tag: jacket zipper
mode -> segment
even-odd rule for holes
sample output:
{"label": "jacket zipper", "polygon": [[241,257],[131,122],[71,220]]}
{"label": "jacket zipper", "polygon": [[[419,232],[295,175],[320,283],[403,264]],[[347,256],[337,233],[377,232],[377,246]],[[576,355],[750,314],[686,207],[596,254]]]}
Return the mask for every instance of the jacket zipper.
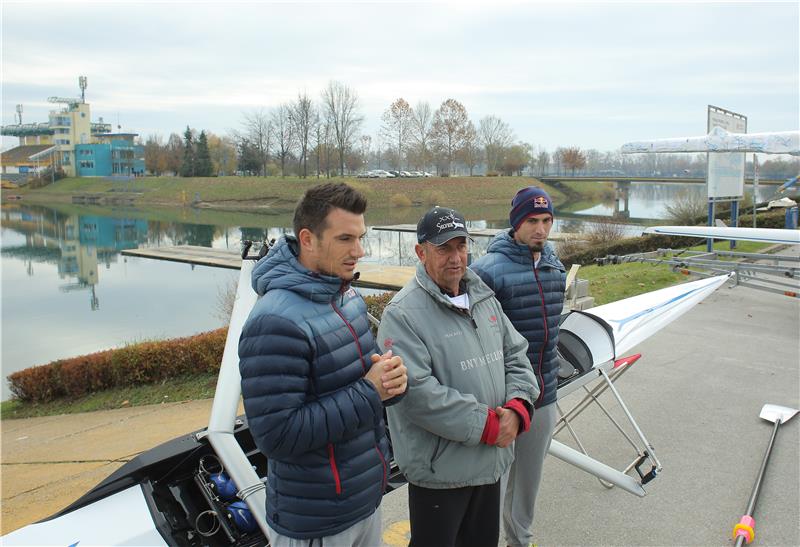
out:
{"label": "jacket zipper", "polygon": [[387,474],[387,468],[385,459],[379,448],[377,444],[374,444],[375,448],[380,460],[382,464],[383,471],[382,480],[381,485],[382,483],[382,488],[381,493],[385,492],[386,488]]}
{"label": "jacket zipper", "polygon": [[327,446],[328,451],[329,461],[335,484],[335,490],[337,495],[341,494],[342,490],[339,473],[335,460],[334,447],[332,443],[329,443]]}
{"label": "jacket zipper", "polygon": [[354,339],[360,359],[364,373],[366,373],[367,370],[361,346],[358,338],[354,330],[351,325],[331,300],[330,304],[333,309],[339,316],[343,321],[349,330]]}
{"label": "jacket zipper", "polygon": [[547,323],[547,316],[546,307],[543,294],[542,286],[538,276],[536,268],[534,264],[533,271],[538,286],[542,307],[544,330],[545,334],[543,343],[540,352],[538,367],[537,379],[539,380],[540,388],[540,393],[535,404],[539,404],[543,400],[544,392],[544,387],[542,373],[542,368],[544,351],[549,339],[549,331]]}

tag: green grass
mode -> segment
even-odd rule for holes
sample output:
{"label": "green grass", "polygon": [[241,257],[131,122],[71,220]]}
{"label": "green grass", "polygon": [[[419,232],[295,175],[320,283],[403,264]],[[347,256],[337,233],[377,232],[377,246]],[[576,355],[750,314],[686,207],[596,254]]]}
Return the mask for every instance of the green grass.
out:
{"label": "green grass", "polygon": [[206,374],[180,377],[160,384],[108,390],[91,394],[76,400],[58,400],[46,403],[35,404],[14,400],[0,402],[0,416],[3,420],[87,412],[170,402],[204,399],[213,397],[217,378],[217,374]]}
{"label": "green grass", "polygon": [[[600,266],[596,265],[582,266],[578,273],[578,277],[590,281],[590,296],[594,297],[596,305],[604,304],[673,285],[689,280],[685,274],[675,272],[666,264],[633,262],[624,264]],[[738,242],[735,252],[752,253],[760,252],[771,245],[757,242]],[[729,241],[719,241],[714,243],[714,250],[725,251],[729,250]],[[705,244],[689,248],[694,251],[705,251]]]}
{"label": "green grass", "polygon": [[[296,202],[306,189],[327,179],[288,177],[220,177],[198,178],[164,177],[143,177],[126,182],[112,182],[102,178],[66,178],[40,189],[21,189],[13,192],[22,195],[25,202],[51,203],[55,201],[69,202],[73,194],[97,194],[121,196],[123,192],[111,192],[112,188],[126,189],[134,195],[136,206],[191,206],[196,199],[201,202],[200,207],[235,210],[257,210],[261,215],[265,212],[290,214]],[[330,180],[347,182],[364,193],[369,201],[368,211],[383,211],[379,216],[384,217],[387,210],[408,208],[391,207],[391,197],[396,194],[406,195],[416,208],[425,208],[438,203],[460,209],[468,217],[474,214],[483,218],[483,206],[493,206],[506,215],[511,198],[520,188],[539,183],[536,179],[528,177],[440,177],[421,179],[362,179],[343,177]],[[545,186],[557,206],[567,198],[559,190]]]}
{"label": "green grass", "polygon": [[594,297],[596,305],[605,304],[686,281],[686,276],[681,274],[672,272],[670,268],[664,265],[645,263],[628,263],[624,264],[602,266],[594,265],[580,267],[577,277],[589,280],[590,286],[589,295]]}

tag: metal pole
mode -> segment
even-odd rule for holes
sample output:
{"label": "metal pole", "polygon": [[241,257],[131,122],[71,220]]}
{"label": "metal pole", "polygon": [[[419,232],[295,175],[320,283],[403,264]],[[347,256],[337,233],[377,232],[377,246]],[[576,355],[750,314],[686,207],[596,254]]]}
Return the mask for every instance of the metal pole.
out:
{"label": "metal pole", "polygon": [[[764,475],[767,467],[778,429],[781,424],[780,418],[778,418],[775,423],[772,434],[751,494],[745,514],[752,517],[755,508],[762,484]],[[735,547],[741,547],[745,541],[745,536],[737,536]]]}
{"label": "metal pole", "polygon": [[753,157],[753,167],[754,171],[753,182],[753,228],[756,228],[756,218],[757,196],[759,180],[758,157],[754,152]]}

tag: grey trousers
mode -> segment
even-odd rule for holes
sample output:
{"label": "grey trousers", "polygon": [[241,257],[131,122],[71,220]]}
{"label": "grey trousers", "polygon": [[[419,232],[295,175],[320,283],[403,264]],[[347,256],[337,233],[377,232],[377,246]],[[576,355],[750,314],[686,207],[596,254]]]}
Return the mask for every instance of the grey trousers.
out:
{"label": "grey trousers", "polygon": [[315,546],[326,547],[374,547],[382,544],[381,535],[382,522],[380,505],[372,515],[341,532],[332,536],[310,539],[297,539],[281,535],[268,526],[269,533],[270,547],[311,547]]}
{"label": "grey trousers", "polygon": [[532,528],[536,498],[541,480],[543,462],[549,447],[558,413],[556,403],[535,410],[530,430],[517,438],[514,444],[515,460],[501,482],[502,515],[503,526],[507,545],[512,547],[523,546],[527,547],[534,542]]}

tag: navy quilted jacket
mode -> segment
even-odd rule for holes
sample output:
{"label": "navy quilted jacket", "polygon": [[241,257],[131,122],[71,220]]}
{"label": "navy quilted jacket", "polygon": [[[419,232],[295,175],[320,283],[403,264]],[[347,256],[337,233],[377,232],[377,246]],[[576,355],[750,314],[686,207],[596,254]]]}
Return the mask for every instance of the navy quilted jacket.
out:
{"label": "navy quilted jacket", "polygon": [[551,244],[547,244],[542,252],[538,268],[534,270],[534,265],[530,251],[526,245],[518,244],[513,238],[510,231],[503,231],[495,236],[489,245],[486,254],[470,266],[495,293],[506,314],[514,326],[529,342],[528,355],[539,383],[540,394],[534,407],[538,408],[555,402],[557,395],[558,365],[556,357],[556,348],[565,287],[565,268],[555,254]]}
{"label": "navy quilted jacket", "polygon": [[254,289],[260,296],[244,326],[239,343],[240,367],[243,399],[250,430],[257,446],[268,458],[268,474],[266,512],[269,525],[282,535],[302,539],[318,538],[335,534],[371,515],[381,502],[388,474],[389,451],[380,396],[364,375],[371,363],[370,357],[376,350],[366,315],[366,306],[361,296],[338,278],[313,273],[297,261],[295,239],[283,237],[254,268],[252,279]]}

